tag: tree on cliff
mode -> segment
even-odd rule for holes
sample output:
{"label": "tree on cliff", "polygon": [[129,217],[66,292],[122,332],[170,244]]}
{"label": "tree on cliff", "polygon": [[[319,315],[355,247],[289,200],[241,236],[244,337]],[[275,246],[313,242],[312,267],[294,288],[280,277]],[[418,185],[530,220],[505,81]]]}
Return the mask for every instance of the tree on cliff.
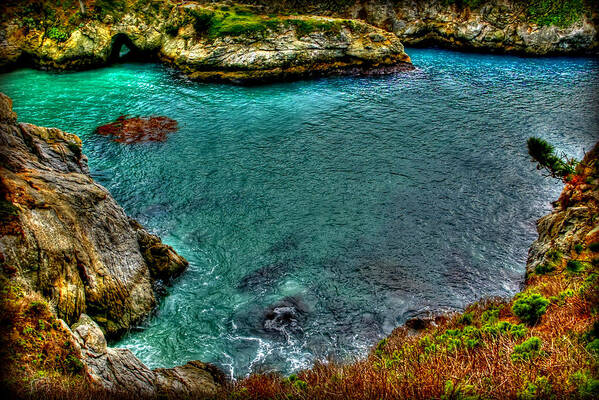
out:
{"label": "tree on cliff", "polygon": [[546,141],[537,137],[531,137],[527,140],[528,154],[538,163],[537,168],[540,169],[545,169],[551,177],[566,180],[570,175],[575,173],[575,169],[578,161],[563,154],[560,156],[556,155],[554,147]]}

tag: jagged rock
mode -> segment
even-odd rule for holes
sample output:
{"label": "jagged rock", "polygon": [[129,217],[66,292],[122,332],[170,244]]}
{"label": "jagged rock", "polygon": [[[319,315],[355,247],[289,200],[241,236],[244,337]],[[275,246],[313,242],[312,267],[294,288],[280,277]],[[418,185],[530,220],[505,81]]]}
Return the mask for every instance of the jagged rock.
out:
{"label": "jagged rock", "polygon": [[177,397],[188,398],[196,398],[209,397],[215,395],[219,390],[221,386],[225,384],[226,378],[222,371],[210,364],[203,363],[198,361],[191,361],[184,365],[168,369],[160,368],[154,370],[155,378],[155,383],[158,393],[169,398]]}
{"label": "jagged rock", "polygon": [[599,157],[599,141],[592,150],[586,153],[585,157],[578,166],[576,172],[582,179],[574,179],[566,184],[559,201],[555,204],[556,208],[549,214],[541,218],[537,223],[538,239],[530,246],[527,263],[527,274],[534,272],[536,267],[550,261],[549,251],[555,249],[566,255],[573,254],[575,244],[586,246],[599,240],[599,193],[597,189],[599,185],[599,168],[597,164]]}
{"label": "jagged rock", "polygon": [[100,328],[89,316],[82,314],[78,322],[72,326],[71,330],[75,340],[80,347],[81,359],[86,369],[87,375],[93,383],[113,394],[120,394],[135,393],[143,397],[190,398],[203,398],[215,395],[226,380],[222,372],[212,365],[196,361],[192,361],[184,365],[168,369],[162,369],[151,370],[127,349],[111,348],[107,346],[106,340]]}
{"label": "jagged rock", "polygon": [[99,323],[108,336],[116,336],[140,322],[155,307],[156,297],[152,288],[155,279],[167,280],[181,273],[187,265],[186,261],[135,222],[130,220],[106,189],[94,182],[89,175],[86,158],[81,152],[81,141],[77,136],[52,128],[44,128],[17,122],[8,98],[2,94],[0,98],[0,194],[3,202],[9,203],[12,210],[9,228],[0,229],[0,251],[7,265],[18,272],[31,287],[55,303],[58,316],[70,323],[76,322],[82,313],[86,313]]}
{"label": "jagged rock", "polygon": [[381,0],[358,1],[344,14],[350,17],[363,19],[372,24],[394,32],[404,44],[412,46],[425,45],[437,45],[454,49],[460,49],[535,55],[588,53],[596,52],[599,48],[599,41],[596,24],[588,17],[584,17],[566,27],[548,26],[539,26],[523,18],[523,2],[511,0],[488,0],[475,7],[461,6],[442,0],[401,0],[397,1]]}

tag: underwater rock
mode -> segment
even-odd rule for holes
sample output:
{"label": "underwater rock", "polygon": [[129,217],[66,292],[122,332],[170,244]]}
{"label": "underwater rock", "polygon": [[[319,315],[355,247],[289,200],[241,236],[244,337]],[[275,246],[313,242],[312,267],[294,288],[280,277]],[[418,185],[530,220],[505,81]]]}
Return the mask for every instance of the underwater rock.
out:
{"label": "underwater rock", "polygon": [[129,117],[122,115],[117,118],[114,122],[101,126],[96,129],[97,133],[103,135],[110,135],[114,137],[114,141],[130,144],[131,143],[156,141],[161,142],[165,141],[168,133],[175,132],[178,128],[178,122],[165,116],[137,117]]}
{"label": "underwater rock", "polygon": [[266,332],[285,334],[302,332],[302,325],[309,310],[308,306],[297,296],[290,296],[283,299],[268,308],[263,317],[263,327]]}

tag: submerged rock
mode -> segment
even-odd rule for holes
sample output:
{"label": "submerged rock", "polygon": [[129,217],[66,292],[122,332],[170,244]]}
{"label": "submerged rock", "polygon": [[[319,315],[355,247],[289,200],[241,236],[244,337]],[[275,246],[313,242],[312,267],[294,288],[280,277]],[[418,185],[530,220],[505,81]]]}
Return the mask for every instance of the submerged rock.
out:
{"label": "submerged rock", "polygon": [[130,143],[156,141],[160,142],[165,141],[168,133],[175,132],[178,128],[178,122],[165,116],[139,117],[129,117],[122,115],[113,122],[99,127],[96,130],[97,133],[103,135],[110,135],[114,137],[114,141],[130,144]]}
{"label": "submerged rock", "polygon": [[9,212],[8,224],[0,230],[0,252],[4,260],[4,265],[15,271],[33,290],[39,292],[55,304],[58,317],[71,324],[77,321],[82,313],[88,314],[99,324],[109,337],[115,337],[136,325],[147,316],[156,304],[156,295],[153,289],[154,280],[167,280],[181,273],[187,267],[187,261],[125,214],[106,189],[93,181],[89,174],[86,157],[81,152],[81,141],[77,136],[51,128],[45,128],[17,122],[9,99],[0,93],[0,192],[2,203]]}
{"label": "submerged rock", "polygon": [[263,329],[267,332],[282,334],[287,335],[291,333],[302,333],[302,325],[305,319],[305,316],[309,310],[308,306],[298,297],[294,296],[295,297],[286,297],[268,308],[263,317]]}

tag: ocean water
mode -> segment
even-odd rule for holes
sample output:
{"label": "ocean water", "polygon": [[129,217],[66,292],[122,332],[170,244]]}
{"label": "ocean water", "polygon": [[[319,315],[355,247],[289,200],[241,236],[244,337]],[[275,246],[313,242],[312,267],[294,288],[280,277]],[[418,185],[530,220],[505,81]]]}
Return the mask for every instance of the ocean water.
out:
{"label": "ocean water", "polygon": [[[169,289],[152,318],[113,345],[129,348],[151,367],[170,367],[196,359],[216,363],[235,378],[254,371],[276,370],[288,373],[311,365],[316,359],[348,359],[365,355],[366,349],[408,318],[430,310],[457,310],[484,296],[512,296],[522,284],[528,247],[536,237],[535,222],[559,195],[561,183],[544,177],[529,160],[524,142],[531,135],[543,137],[567,155],[579,157],[599,138],[599,60],[584,58],[524,58],[454,53],[449,51],[410,49],[416,71],[378,78],[333,78],[251,87],[193,83],[162,65],[127,63],[90,71],[58,74],[24,69],[0,75],[0,90],[12,97],[21,121],[60,128],[81,136],[94,179],[106,186],[126,211],[188,259],[191,266]],[[178,120],[180,128],[163,143],[121,144],[93,133],[95,128],[122,115],[164,115]]]}

